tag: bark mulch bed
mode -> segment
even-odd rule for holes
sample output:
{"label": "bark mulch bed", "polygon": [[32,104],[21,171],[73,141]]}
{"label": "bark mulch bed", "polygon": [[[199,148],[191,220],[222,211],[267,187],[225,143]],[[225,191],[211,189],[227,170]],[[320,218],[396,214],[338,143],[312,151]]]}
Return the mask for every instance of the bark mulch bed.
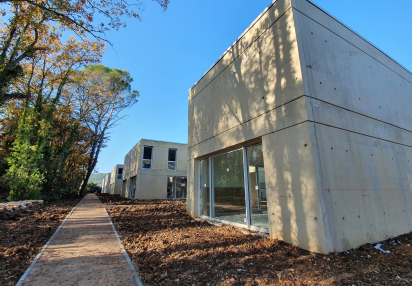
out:
{"label": "bark mulch bed", "polygon": [[102,193],[104,194],[97,194],[98,197],[101,202],[105,204],[112,205],[138,205],[159,204],[175,204],[186,205],[186,201],[184,200],[177,200],[179,199],[173,200],[162,199],[146,200],[132,200],[125,198],[124,198],[119,195],[114,195],[106,194]]}
{"label": "bark mulch bed", "polygon": [[56,201],[30,209],[15,211],[12,213],[2,213],[0,216],[0,285],[15,285],[20,278],[49,239],[60,225],[70,211],[79,203],[80,199],[71,199],[67,200]]}
{"label": "bark mulch bed", "polygon": [[245,230],[227,225],[212,225],[205,221],[194,220],[185,213],[185,205],[169,205],[115,206],[109,207],[111,217],[133,262],[138,266],[139,275],[145,285],[409,285],[412,281],[412,233],[382,242],[381,248],[391,253],[385,253],[370,244],[346,252],[323,255],[309,252],[280,241],[259,237]]}

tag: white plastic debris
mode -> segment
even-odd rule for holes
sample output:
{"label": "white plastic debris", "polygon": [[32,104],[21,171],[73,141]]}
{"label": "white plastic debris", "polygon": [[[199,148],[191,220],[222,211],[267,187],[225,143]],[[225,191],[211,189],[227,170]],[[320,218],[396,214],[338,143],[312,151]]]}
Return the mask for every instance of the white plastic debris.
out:
{"label": "white plastic debris", "polygon": [[378,243],[377,246],[376,244],[374,248],[379,250],[385,253],[392,253],[390,251],[386,251],[382,249],[381,248],[382,244]]}

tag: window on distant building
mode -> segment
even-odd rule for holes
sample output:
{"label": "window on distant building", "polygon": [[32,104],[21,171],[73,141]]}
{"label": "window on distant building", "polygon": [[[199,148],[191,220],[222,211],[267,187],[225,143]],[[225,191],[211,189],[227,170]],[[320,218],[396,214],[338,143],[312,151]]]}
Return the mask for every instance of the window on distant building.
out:
{"label": "window on distant building", "polygon": [[152,155],[153,147],[145,146],[144,145],[143,158],[143,164],[142,168],[145,169],[151,169],[152,163]]}
{"label": "window on distant building", "polygon": [[176,170],[176,156],[177,150],[175,149],[169,149],[168,158],[168,169],[171,170]]}
{"label": "window on distant building", "polygon": [[118,168],[117,176],[117,180],[121,180],[122,179],[123,169],[124,168]]}

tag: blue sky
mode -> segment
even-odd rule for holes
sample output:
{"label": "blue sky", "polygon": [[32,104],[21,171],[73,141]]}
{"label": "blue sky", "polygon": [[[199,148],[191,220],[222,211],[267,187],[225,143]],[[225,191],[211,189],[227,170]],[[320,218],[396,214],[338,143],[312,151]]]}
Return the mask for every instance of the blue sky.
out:
{"label": "blue sky", "polygon": [[[176,142],[187,143],[188,91],[199,78],[209,69],[224,52],[271,2],[270,0],[172,0],[166,12],[162,12],[161,8],[154,2],[147,0],[146,7],[142,14],[142,21],[127,19],[127,28],[111,32],[107,36],[114,45],[114,49],[108,47],[102,63],[110,67],[128,70],[133,78],[133,88],[140,92],[139,102],[125,112],[128,118],[111,130],[111,137],[107,148],[103,149],[99,157],[97,168],[100,173],[107,173],[117,164],[123,163],[124,157],[127,153],[141,138]],[[343,1],[315,0],[312,1],[376,46],[410,71],[412,71],[412,58],[411,54],[412,38],[412,0],[394,0],[389,2],[382,0],[349,0]]]}

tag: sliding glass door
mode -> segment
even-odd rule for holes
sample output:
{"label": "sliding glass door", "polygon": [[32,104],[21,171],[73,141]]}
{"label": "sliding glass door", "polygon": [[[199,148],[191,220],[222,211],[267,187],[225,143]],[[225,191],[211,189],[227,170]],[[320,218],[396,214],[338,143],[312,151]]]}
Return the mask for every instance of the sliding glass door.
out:
{"label": "sliding glass door", "polygon": [[199,183],[200,215],[216,219],[222,221],[244,225],[248,227],[254,226],[260,228],[268,228],[268,221],[265,178],[262,144],[260,144],[236,150],[200,161]]}
{"label": "sliding glass door", "polygon": [[211,217],[210,212],[210,180],[209,171],[210,173],[209,166],[209,159],[205,159],[200,162],[200,189],[201,215],[204,216]]}
{"label": "sliding glass door", "polygon": [[258,226],[258,227],[267,228],[269,227],[268,222],[267,204],[266,195],[265,174],[264,169],[263,154],[262,145],[254,145],[246,148],[248,168],[248,178],[250,198],[251,212],[251,225]]}
{"label": "sliding glass door", "polygon": [[212,158],[212,170],[213,202],[214,218],[242,224],[247,224],[246,215],[246,203],[243,168],[243,153],[241,149]]}

